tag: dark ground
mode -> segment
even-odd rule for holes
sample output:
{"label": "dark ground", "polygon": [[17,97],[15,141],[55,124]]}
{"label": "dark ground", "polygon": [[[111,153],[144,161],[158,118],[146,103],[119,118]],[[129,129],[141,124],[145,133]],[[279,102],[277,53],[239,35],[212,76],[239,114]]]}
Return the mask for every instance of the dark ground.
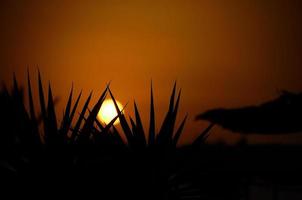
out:
{"label": "dark ground", "polygon": [[106,199],[192,199],[252,199],[302,199],[302,163],[300,162],[302,150],[302,146],[268,146],[245,146],[228,147],[221,145],[206,145],[198,149],[190,147],[184,147],[173,151],[148,148],[139,152],[123,148],[118,150],[89,147],[50,147],[41,146],[34,148],[16,148],[9,153],[2,151],[0,168],[2,189],[25,189],[29,193],[33,194],[37,191],[51,195],[59,191],[72,195],[82,194],[91,195],[97,195]]}

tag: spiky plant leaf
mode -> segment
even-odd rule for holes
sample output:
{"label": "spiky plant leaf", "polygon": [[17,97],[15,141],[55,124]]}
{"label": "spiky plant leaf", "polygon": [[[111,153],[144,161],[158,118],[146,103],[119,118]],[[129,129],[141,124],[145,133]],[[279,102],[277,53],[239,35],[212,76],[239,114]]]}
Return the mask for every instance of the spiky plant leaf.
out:
{"label": "spiky plant leaf", "polygon": [[92,113],[89,113],[87,120],[84,124],[82,130],[82,134],[80,135],[82,143],[83,142],[87,142],[89,139],[91,135],[91,131],[93,127],[94,123],[96,120],[97,116],[102,104],[105,99],[107,91],[108,86],[108,84],[106,88],[103,92],[99,98],[97,102],[93,108],[91,112]]}
{"label": "spiky plant leaf", "polygon": [[91,92],[84,105],[77,121],[73,130],[72,131],[71,138],[71,142],[75,142],[76,136],[80,135],[79,134],[80,128],[85,115],[87,109],[92,96],[92,92]]}
{"label": "spiky plant leaf", "polygon": [[73,85],[72,85],[68,100],[66,106],[65,111],[64,113],[62,122],[61,129],[66,129],[67,124],[68,126],[70,112],[71,108],[72,101],[73,91]]}
{"label": "spiky plant leaf", "polygon": [[[132,132],[135,133],[137,128],[135,123],[133,119],[130,117],[129,117],[132,128]],[[133,139],[135,139],[135,136],[133,136]]]}
{"label": "spiky plant leaf", "polygon": [[176,119],[178,111],[180,99],[181,93],[181,88],[178,94],[174,109],[172,114],[171,125],[169,136],[170,140],[169,138],[170,141],[173,137],[173,134],[176,121]]}
{"label": "spiky plant leaf", "polygon": [[176,82],[175,80],[172,92],[170,99],[169,108],[169,112],[173,112],[174,108],[175,95],[176,91]]}
{"label": "spiky plant leaf", "polygon": [[108,133],[110,129],[118,118],[118,116],[115,117],[106,125],[102,131],[102,132],[107,133]]}
{"label": "spiky plant leaf", "polygon": [[101,123],[97,117],[95,121],[97,125],[101,131],[104,131],[105,128],[104,127]]}
{"label": "spiky plant leaf", "polygon": [[[111,126],[112,128],[115,122],[119,117],[118,115],[116,116],[104,127],[103,128],[102,130],[102,127],[101,129],[102,125],[98,122],[100,126],[101,130],[105,133],[109,133]],[[127,104],[122,108],[121,112],[123,112],[127,105]]]}
{"label": "spiky plant leaf", "polygon": [[69,126],[70,126],[72,122],[77,108],[82,94],[82,91],[81,91],[78,96],[74,105],[70,114],[69,121]]}
{"label": "spiky plant leaf", "polygon": [[204,144],[204,143],[208,137],[210,133],[210,131],[213,127],[216,124],[210,124],[197,138],[192,144],[193,147],[197,147],[203,144]]}
{"label": "spiky plant leaf", "polygon": [[150,146],[154,145],[155,141],[155,115],[154,108],[153,91],[152,83],[151,81],[151,86],[150,103],[150,116],[149,131],[149,135],[148,142],[149,146]]}
{"label": "spiky plant leaf", "polygon": [[[156,143],[161,146],[168,146],[171,144],[172,144],[173,131],[177,112],[177,108],[175,110],[174,105],[175,97],[176,83],[175,83],[173,88],[172,93],[170,98],[169,109],[163,122],[160,130],[156,139]],[[180,97],[180,92],[179,95],[178,97]]]}
{"label": "spiky plant leaf", "polygon": [[46,119],[47,123],[47,127],[48,131],[47,130],[48,135],[46,135],[46,142],[50,143],[59,144],[63,142],[62,139],[63,138],[60,138],[58,134],[57,121],[56,116],[54,103],[53,99],[52,90],[50,85],[49,83],[48,92],[48,100],[47,113],[47,117]]}
{"label": "spiky plant leaf", "polygon": [[27,75],[28,93],[29,107],[30,113],[31,129],[34,144],[40,144],[40,136],[38,128],[38,123],[35,115],[35,111],[33,98],[31,85],[29,71],[26,72],[28,73]]}
{"label": "spiky plant leaf", "polygon": [[173,141],[173,145],[175,148],[181,135],[183,131],[184,126],[187,119],[187,115],[186,115],[181,123],[174,136]]}
{"label": "spiky plant leaf", "polygon": [[137,139],[137,140],[140,145],[144,147],[146,146],[146,140],[144,131],[142,123],[138,109],[136,103],[134,102],[135,115],[136,123],[136,128],[134,133],[133,131],[133,136],[138,138]]}
{"label": "spiky plant leaf", "polygon": [[47,109],[48,119],[50,123],[51,127],[54,131],[57,131],[57,121],[56,117],[55,108],[52,92],[52,90],[50,85],[49,83],[48,92],[48,104]]}
{"label": "spiky plant leaf", "polygon": [[29,71],[26,73],[28,73],[27,76],[28,74],[27,78],[28,90],[29,106],[30,112],[30,116],[32,121],[36,121],[35,111],[33,98],[31,86]]}
{"label": "spiky plant leaf", "polygon": [[[60,134],[64,139],[64,141],[68,141],[68,133],[71,128],[71,125],[77,108],[80,98],[82,94],[82,90],[79,94],[73,107],[71,105],[72,103],[72,101],[73,87],[72,88],[69,97],[66,107],[63,117],[63,118],[60,130]],[[71,108],[71,106],[72,107],[72,111]]]}
{"label": "spiky plant leaf", "polygon": [[129,145],[131,146],[133,141],[132,140],[133,135],[131,130],[126,120],[124,115],[120,110],[114,97],[109,87],[108,90],[113,101],[116,111],[117,111],[121,126],[123,130]]}
{"label": "spiky plant leaf", "polygon": [[41,77],[40,71],[38,69],[38,81],[39,93],[40,107],[42,116],[42,120],[45,120],[46,118],[46,107],[44,93],[42,82]]}

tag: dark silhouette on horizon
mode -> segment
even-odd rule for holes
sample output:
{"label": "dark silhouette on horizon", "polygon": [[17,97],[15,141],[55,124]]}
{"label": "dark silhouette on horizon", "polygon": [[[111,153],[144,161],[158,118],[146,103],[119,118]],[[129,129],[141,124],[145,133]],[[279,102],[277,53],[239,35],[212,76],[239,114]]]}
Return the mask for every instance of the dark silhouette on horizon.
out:
{"label": "dark silhouette on horizon", "polygon": [[286,91],[283,91],[281,95],[277,98],[259,105],[253,106],[249,106],[240,108],[228,109],[222,108],[209,110],[195,117],[198,120],[206,120],[210,122],[221,126],[234,132],[239,132],[245,134],[255,133],[256,134],[280,134],[302,132],[302,121],[301,117],[302,113],[302,93],[294,93]]}
{"label": "dark silhouette on horizon", "polygon": [[[302,146],[272,146],[242,145],[228,146],[224,144],[208,144],[206,140],[210,133],[213,123],[204,129],[192,143],[182,146],[176,144],[182,135],[187,117],[186,115],[178,126],[176,122],[181,93],[176,91],[176,83],[173,87],[166,115],[158,131],[156,131],[156,115],[153,97],[153,89],[151,83],[150,98],[150,106],[149,131],[145,131],[137,104],[134,102],[134,117],[130,117],[130,124],[123,113],[119,108],[108,84],[96,102],[91,105],[91,93],[84,100],[84,105],[80,108],[79,103],[82,96],[81,91],[75,98],[73,86],[68,96],[61,122],[57,120],[60,116],[55,113],[55,100],[50,83],[47,92],[43,88],[42,79],[38,71],[38,88],[37,93],[38,99],[33,98],[34,90],[32,90],[30,78],[28,73],[27,90],[19,87],[17,80],[14,76],[12,90],[4,86],[0,91],[0,183],[5,186],[2,191],[26,189],[31,193],[38,191],[44,194],[53,193],[60,188],[70,196],[82,194],[92,196],[98,196],[102,199],[141,199],[152,200],[156,199],[169,200],[189,199],[226,200],[250,200],[250,186],[257,186],[260,179],[273,186],[277,184],[280,188],[275,189],[272,195],[278,197],[278,191],[282,192],[282,186],[286,187],[291,184],[302,187],[302,166],[299,158]],[[107,125],[98,121],[97,114],[107,94],[113,100],[118,115]],[[284,94],[282,102],[289,98],[290,105],[295,105],[296,96],[291,94]],[[115,128],[114,121],[119,118],[120,122],[120,129]],[[122,140],[120,133],[124,134],[126,141]],[[28,100],[24,100],[26,92]],[[301,191],[293,194],[300,195]],[[76,115],[78,109],[80,113]]]}

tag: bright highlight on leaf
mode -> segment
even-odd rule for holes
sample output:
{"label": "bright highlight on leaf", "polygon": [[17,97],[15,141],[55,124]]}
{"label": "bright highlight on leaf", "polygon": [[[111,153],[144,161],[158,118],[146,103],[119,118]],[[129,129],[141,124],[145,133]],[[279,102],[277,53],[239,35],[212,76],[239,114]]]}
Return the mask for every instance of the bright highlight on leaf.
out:
{"label": "bright highlight on leaf", "polygon": [[[98,116],[99,120],[105,124],[109,124],[111,121],[113,119],[118,115],[116,109],[114,105],[114,102],[110,99],[108,99],[104,101],[99,111]],[[116,101],[118,106],[121,111],[123,107],[121,103],[117,101]],[[119,119],[117,119],[114,123],[115,125],[119,123]]]}

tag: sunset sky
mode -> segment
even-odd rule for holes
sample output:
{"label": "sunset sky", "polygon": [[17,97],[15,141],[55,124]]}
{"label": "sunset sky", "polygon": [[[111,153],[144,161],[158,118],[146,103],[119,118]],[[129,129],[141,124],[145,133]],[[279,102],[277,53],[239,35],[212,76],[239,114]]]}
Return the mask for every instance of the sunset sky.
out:
{"label": "sunset sky", "polygon": [[[105,87],[107,82],[111,81],[111,88],[118,100],[124,104],[129,102],[126,112],[132,115],[133,99],[137,102],[147,129],[149,110],[150,81],[153,80],[157,125],[157,129],[168,106],[168,100],[174,81],[177,80],[178,87],[182,88],[182,99],[180,107],[179,120],[188,112],[189,118],[182,141],[184,143],[191,141],[208,124],[194,121],[196,115],[208,109],[219,107],[237,107],[256,104],[276,98],[283,89],[298,92],[302,90],[302,2],[298,0],[254,0],[206,1],[188,0],[158,1],[154,0],[144,1],[110,0],[106,1],[46,0],[12,0],[8,1],[0,1],[0,79],[11,84],[12,75],[15,71],[20,83],[24,84],[28,67],[35,82],[37,65],[42,73],[45,87],[50,80],[55,94],[61,99],[57,108],[58,114],[62,114],[62,107],[67,100],[67,96],[73,82],[77,94],[82,88],[85,98],[93,89],[95,101]],[[302,142],[302,136],[296,135],[273,137],[255,136],[249,137],[250,142]],[[239,139],[239,134],[234,134],[215,127],[209,140],[213,142],[222,140],[231,144]]]}

